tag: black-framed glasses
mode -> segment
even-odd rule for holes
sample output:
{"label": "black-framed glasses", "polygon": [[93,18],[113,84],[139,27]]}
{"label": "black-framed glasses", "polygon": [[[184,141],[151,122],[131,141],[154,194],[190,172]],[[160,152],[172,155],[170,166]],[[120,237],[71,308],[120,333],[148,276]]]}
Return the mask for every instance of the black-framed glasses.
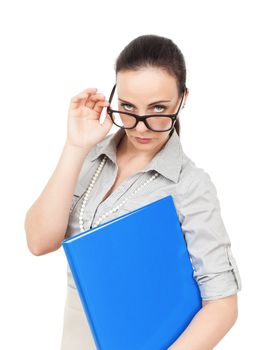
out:
{"label": "black-framed glasses", "polygon": [[[158,132],[165,132],[170,130],[174,127],[176,120],[181,108],[185,93],[185,89],[178,109],[176,113],[172,114],[157,114],[145,115],[141,116],[128,112],[114,110],[107,106],[107,112],[110,116],[113,123],[117,126],[124,129],[132,129],[136,127],[139,121],[143,121],[147,128],[153,131]],[[109,101],[110,105],[116,88],[116,83],[112,90],[110,96]]]}

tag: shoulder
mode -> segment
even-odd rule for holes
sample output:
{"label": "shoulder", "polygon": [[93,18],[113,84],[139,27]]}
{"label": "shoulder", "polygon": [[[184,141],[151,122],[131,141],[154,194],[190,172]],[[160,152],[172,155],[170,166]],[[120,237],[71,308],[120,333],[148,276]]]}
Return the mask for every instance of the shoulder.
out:
{"label": "shoulder", "polygon": [[187,215],[192,216],[196,213],[203,213],[214,212],[212,213],[220,212],[220,204],[216,187],[209,173],[203,168],[199,166],[185,154],[183,154],[183,162],[178,180],[173,193],[173,197],[181,220]]}
{"label": "shoulder", "polygon": [[85,159],[85,162],[89,162],[94,156],[98,155],[101,149],[102,148],[106,146],[104,145],[107,145],[109,141],[109,139],[113,137],[113,134],[109,134],[105,136],[101,141],[94,145],[90,151],[87,155]]}
{"label": "shoulder", "polygon": [[99,142],[93,147],[94,151],[103,147],[107,144],[110,138],[114,137],[115,134],[113,133],[109,133],[111,134],[108,134]]}
{"label": "shoulder", "polygon": [[86,169],[94,157],[98,155],[99,154],[101,149],[107,144],[110,138],[112,138],[113,135],[111,134],[107,135],[106,135],[103,140],[102,140],[92,147],[88,154],[86,156],[84,162],[82,171],[86,172]]}
{"label": "shoulder", "polygon": [[180,192],[185,195],[191,190],[199,188],[201,190],[210,189],[215,190],[215,187],[213,183],[210,175],[203,167],[199,166],[188,156],[183,152],[181,169],[178,180],[177,189]]}

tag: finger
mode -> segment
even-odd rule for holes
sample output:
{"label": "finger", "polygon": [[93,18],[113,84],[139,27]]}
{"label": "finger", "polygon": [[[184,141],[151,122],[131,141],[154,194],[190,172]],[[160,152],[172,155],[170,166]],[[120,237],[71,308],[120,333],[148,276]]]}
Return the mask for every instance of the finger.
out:
{"label": "finger", "polygon": [[94,88],[90,88],[88,89],[87,89],[83,91],[79,94],[74,96],[74,97],[71,98],[71,102],[76,102],[81,99],[86,98],[90,95],[95,94],[96,94],[96,90],[98,89]]}
{"label": "finger", "polygon": [[94,100],[94,99],[97,100],[95,99],[99,99],[106,98],[104,97],[106,96],[101,93],[97,93],[90,96],[90,98]]}
{"label": "finger", "polygon": [[90,92],[95,92],[96,93],[97,92],[97,88],[86,88],[88,89],[84,89],[81,93]]}
{"label": "finger", "polygon": [[108,107],[110,105],[108,101],[100,101],[96,102],[96,103],[93,109],[94,109],[94,111],[100,115],[104,107]]}
{"label": "finger", "polygon": [[97,101],[104,100],[105,100],[105,96],[104,95],[100,93],[96,93],[96,94],[90,96],[89,95],[85,101],[84,106],[88,107],[93,109]]}
{"label": "finger", "polygon": [[88,88],[82,91],[91,91],[89,90],[95,91],[96,90],[97,92],[97,88]]}

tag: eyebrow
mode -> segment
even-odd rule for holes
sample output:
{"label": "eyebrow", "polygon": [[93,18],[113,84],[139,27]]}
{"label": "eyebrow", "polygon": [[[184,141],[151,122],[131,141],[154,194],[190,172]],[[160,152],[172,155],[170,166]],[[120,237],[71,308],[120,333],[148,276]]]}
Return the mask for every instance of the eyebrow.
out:
{"label": "eyebrow", "polygon": [[[147,105],[150,106],[151,106],[158,103],[165,102],[171,102],[171,100],[162,100],[154,102],[153,102]],[[120,98],[118,99],[123,102],[124,102],[133,106],[136,107],[136,106],[129,102]]]}

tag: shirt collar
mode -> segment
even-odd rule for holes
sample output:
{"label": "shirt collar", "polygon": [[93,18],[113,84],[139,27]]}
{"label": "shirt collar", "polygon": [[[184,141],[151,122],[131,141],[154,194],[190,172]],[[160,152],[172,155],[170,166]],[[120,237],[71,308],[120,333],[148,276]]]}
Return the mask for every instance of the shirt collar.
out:
{"label": "shirt collar", "polygon": [[[178,135],[175,129],[173,133],[164,146],[145,167],[141,172],[146,172],[150,170],[154,170],[176,183],[178,182],[179,177],[182,166],[183,160],[183,152],[181,143]],[[109,135],[103,140],[91,149],[90,159],[92,162],[103,154],[105,154],[109,159],[116,164],[116,152],[118,143],[125,134],[125,130],[120,128],[116,133]]]}

